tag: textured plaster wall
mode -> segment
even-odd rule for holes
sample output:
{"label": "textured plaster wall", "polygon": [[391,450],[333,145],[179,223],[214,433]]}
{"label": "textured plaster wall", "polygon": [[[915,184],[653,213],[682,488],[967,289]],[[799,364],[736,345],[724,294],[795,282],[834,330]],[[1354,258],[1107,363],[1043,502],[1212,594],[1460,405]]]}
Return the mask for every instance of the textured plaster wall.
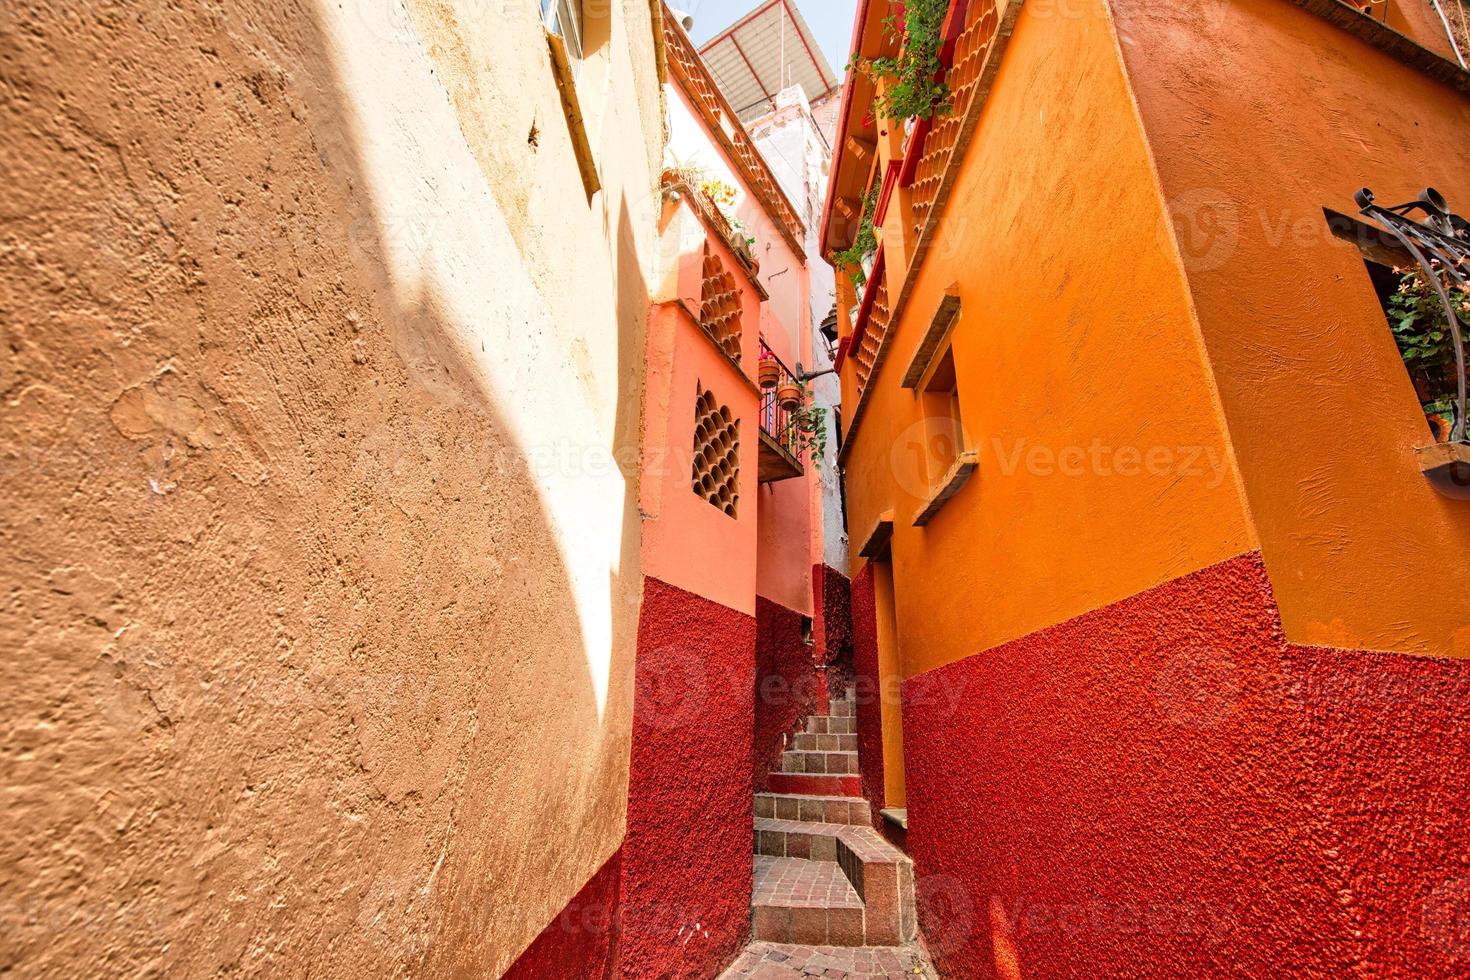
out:
{"label": "textured plaster wall", "polygon": [[1464,976],[1470,960],[1464,924],[1470,904],[1470,822],[1461,803],[1470,765],[1464,705],[1470,677],[1461,661],[1304,647],[1287,642],[1260,555],[1250,553],[904,683],[911,850],[920,873],[921,923],[942,974],[969,977],[1129,976],[1133,977]]}
{"label": "textured plaster wall", "polygon": [[[750,792],[751,731],[755,721],[756,622],[749,616],[650,578],[646,582],[639,631],[636,704],[628,810],[628,835],[622,858],[620,972],[626,979],[716,977],[740,949],[748,936],[753,844],[752,803]],[[574,976],[565,969],[549,976]]]}
{"label": "textured plaster wall", "polygon": [[753,779],[756,790],[764,790],[769,774],[780,770],[781,753],[786,747],[786,736],[799,730],[806,717],[815,711],[818,699],[818,683],[812,646],[804,641],[802,635],[802,617],[800,613],[758,595],[756,607],[756,657]]}
{"label": "textured plaster wall", "polygon": [[[905,677],[969,655],[1255,547],[1181,271],[1103,0],[1085,0],[1060,17],[1055,4],[1024,6],[944,213],[883,366],[871,382],[866,413],[851,438],[846,473],[851,536],[863,542],[884,511],[894,511],[893,566]],[[947,288],[957,283],[962,306],[952,337],[965,445],[979,456],[979,471],[925,528],[912,524],[943,476],[921,401],[899,383]]]}
{"label": "textured plaster wall", "polygon": [[0,618],[4,831],[0,835],[0,968],[23,975],[498,976],[615,852],[623,837],[638,588],[637,482],[608,460],[637,458],[646,259],[655,216],[646,210],[660,151],[660,110],[647,3],[614,5],[583,71],[584,101],[605,191],[586,202],[532,4],[493,8],[461,2],[115,4],[31,3],[0,18],[0,183],[5,219],[0,231],[0,532],[6,599]]}
{"label": "textured plaster wall", "polygon": [[876,565],[868,561],[852,580],[851,595],[853,674],[857,694],[855,712],[857,726],[859,759],[864,795],[871,805],[874,826],[880,825],[879,811],[886,807],[883,726],[883,706],[879,694],[884,676],[880,670],[874,573]]}
{"label": "textured plaster wall", "polygon": [[1470,507],[1437,493],[1419,472],[1413,450],[1433,441],[1357,250],[1327,234],[1322,208],[1354,213],[1353,192],[1368,185],[1389,205],[1413,198],[1423,186],[1437,186],[1461,213],[1470,208],[1470,98],[1419,74],[1331,24],[1280,0],[1242,0],[1212,17],[1206,7],[1114,0],[1120,45],[1180,241],[1191,290],[1254,520],[1291,639],[1332,646],[1470,657],[1470,581],[1437,570],[1462,567],[1470,540]]}

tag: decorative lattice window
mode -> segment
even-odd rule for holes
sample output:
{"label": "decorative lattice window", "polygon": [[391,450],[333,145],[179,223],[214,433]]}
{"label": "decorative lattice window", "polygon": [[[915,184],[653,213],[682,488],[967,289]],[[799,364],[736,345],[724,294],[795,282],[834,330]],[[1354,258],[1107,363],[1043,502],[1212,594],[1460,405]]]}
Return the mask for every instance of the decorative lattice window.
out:
{"label": "decorative lattice window", "polygon": [[725,267],[719,256],[706,244],[704,250],[700,324],[727,355],[738,362],[741,356],[742,304],[735,278]]}
{"label": "decorative lattice window", "polygon": [[695,409],[696,422],[693,445],[692,487],[695,493],[732,518],[737,516],[739,497],[739,421],[733,419],[728,407],[718,405],[711,392],[699,388]]}

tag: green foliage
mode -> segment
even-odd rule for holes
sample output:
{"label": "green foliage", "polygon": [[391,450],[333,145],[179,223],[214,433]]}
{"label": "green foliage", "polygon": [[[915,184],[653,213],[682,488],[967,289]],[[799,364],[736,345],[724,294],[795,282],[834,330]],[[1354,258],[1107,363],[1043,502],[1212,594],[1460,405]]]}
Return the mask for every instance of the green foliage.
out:
{"label": "green foliage", "polygon": [[851,246],[845,250],[833,253],[831,257],[833,266],[839,270],[847,271],[851,276],[856,290],[861,294],[866,284],[867,276],[862,266],[863,259],[875,252],[878,246],[874,221],[877,201],[877,189],[871,189],[865,198],[858,231]]}
{"label": "green foliage", "polygon": [[[1432,392],[1441,392],[1454,387],[1455,352],[1453,335],[1447,313],[1432,282],[1419,269],[1404,273],[1398,291],[1391,297],[1388,310],[1391,328],[1404,360],[1410,371],[1421,377]],[[1451,290],[1450,298],[1459,315],[1461,323],[1470,325],[1470,297],[1463,291]]]}
{"label": "green foliage", "polygon": [[855,55],[847,68],[864,72],[874,78],[888,78],[894,83],[875,101],[875,108],[881,115],[900,122],[911,118],[926,119],[952,112],[952,91],[946,83],[937,79],[943,68],[939,55],[942,44],[941,30],[949,8],[949,0],[907,0],[902,9],[904,17],[901,36],[896,14],[884,20],[885,36],[900,38],[901,46],[898,56],[863,59]]}
{"label": "green foliage", "polygon": [[795,446],[798,457],[806,454],[814,470],[820,472],[827,445],[827,409],[811,404],[809,387],[804,382],[801,386],[801,405],[791,415],[791,423],[795,436]]}

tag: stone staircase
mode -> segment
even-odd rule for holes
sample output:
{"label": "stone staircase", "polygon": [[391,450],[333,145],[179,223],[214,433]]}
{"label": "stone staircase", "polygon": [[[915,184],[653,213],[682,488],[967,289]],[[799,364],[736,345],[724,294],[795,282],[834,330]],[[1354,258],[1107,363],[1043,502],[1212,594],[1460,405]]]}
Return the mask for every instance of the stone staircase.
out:
{"label": "stone staircase", "polygon": [[917,935],[912,862],[871,827],[869,803],[863,799],[858,764],[854,704],[849,693],[845,699],[830,702],[830,715],[808,717],[804,733],[797,734],[782,758],[782,771],[769,774],[767,791],[755,796],[755,841],[752,940],[817,947],[897,947],[914,942]]}

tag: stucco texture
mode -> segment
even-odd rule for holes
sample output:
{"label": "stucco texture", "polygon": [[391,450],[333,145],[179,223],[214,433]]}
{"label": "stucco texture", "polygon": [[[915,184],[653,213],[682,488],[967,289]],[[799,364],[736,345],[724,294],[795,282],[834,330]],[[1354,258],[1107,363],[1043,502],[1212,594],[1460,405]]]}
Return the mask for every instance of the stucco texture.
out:
{"label": "stucco texture", "polygon": [[754,618],[651,578],[646,580],[639,629],[636,705],[626,839],[622,862],[620,974],[628,979],[715,977],[734,958],[748,937],[753,853],[753,806],[747,774],[751,764],[749,733],[754,723],[755,625]]}
{"label": "stucco texture", "polygon": [[1470,956],[1462,925],[1470,899],[1470,819],[1460,802],[1470,766],[1464,703],[1470,680],[1462,662],[1295,646],[1286,641],[1261,556],[1248,554],[904,683],[910,843],[920,874],[921,920],[936,963],[945,975],[970,977],[1463,976]]}
{"label": "stucco texture", "polygon": [[802,614],[758,595],[756,602],[756,696],[754,726],[753,784],[756,790],[765,790],[770,772],[781,771],[781,754],[787,747],[786,736],[799,730],[808,715],[816,712],[819,687],[812,645],[804,641],[802,634]]}
{"label": "stucco texture", "polygon": [[[1323,208],[1355,214],[1354,191],[1370,186],[1385,205],[1414,199],[1424,186],[1436,186],[1462,214],[1470,209],[1470,99],[1294,4],[1265,0],[1186,5],[1113,0],[1122,55],[1179,240],[1186,273],[1262,551],[1276,589],[1288,637],[1299,643],[1470,657],[1470,581],[1438,571],[1462,566],[1470,540],[1470,512],[1464,501],[1441,496],[1421,474],[1413,451],[1433,440],[1356,246],[1329,235]],[[1419,38],[1434,42],[1429,4],[1399,3],[1421,25]]]}
{"label": "stucco texture", "polygon": [[661,126],[647,3],[617,5],[583,72],[605,94],[587,105],[605,191],[586,201],[534,8],[436,2],[340,4],[279,1],[136,3],[29,3],[0,17],[0,201],[0,457],[0,545],[6,601],[0,613],[0,754],[6,821],[0,836],[0,970],[27,976],[498,976],[611,856],[623,838],[638,589],[637,476],[605,461],[636,458],[646,264]]}
{"label": "stucco texture", "polygon": [[[1023,6],[907,305],[889,329],[889,354],[863,394],[868,406],[845,446],[849,524],[854,542],[865,542],[883,512],[893,511],[892,563],[904,676],[913,676],[1256,547],[1222,419],[1143,135],[1133,107],[1104,0],[1080,0],[1063,15],[1054,3]],[[962,306],[950,338],[965,448],[978,453],[978,471],[925,527],[913,526],[945,476],[923,401],[899,384],[950,287],[956,287]],[[844,405],[857,405],[853,370],[844,369]],[[889,260],[889,296],[895,300],[904,272]]]}

